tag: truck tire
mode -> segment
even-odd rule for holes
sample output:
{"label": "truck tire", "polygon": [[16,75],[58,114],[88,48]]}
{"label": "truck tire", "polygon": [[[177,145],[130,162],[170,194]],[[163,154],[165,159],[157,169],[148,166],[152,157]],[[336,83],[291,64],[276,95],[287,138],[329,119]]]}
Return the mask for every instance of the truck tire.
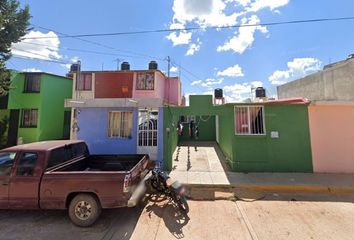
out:
{"label": "truck tire", "polygon": [[98,200],[93,196],[89,194],[79,194],[74,197],[70,203],[68,211],[69,216],[72,222],[76,225],[82,227],[87,227],[92,225],[97,219],[101,213],[101,206]]}

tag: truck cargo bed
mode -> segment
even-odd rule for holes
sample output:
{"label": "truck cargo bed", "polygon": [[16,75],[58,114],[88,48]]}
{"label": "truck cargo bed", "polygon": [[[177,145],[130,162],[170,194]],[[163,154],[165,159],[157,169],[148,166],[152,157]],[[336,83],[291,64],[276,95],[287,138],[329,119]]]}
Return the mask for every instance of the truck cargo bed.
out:
{"label": "truck cargo bed", "polygon": [[129,171],[141,161],[146,155],[139,155],[135,154],[133,155],[91,155],[87,157],[82,159],[63,166],[54,170],[54,172],[58,172],[58,171],[62,172],[79,171]]}

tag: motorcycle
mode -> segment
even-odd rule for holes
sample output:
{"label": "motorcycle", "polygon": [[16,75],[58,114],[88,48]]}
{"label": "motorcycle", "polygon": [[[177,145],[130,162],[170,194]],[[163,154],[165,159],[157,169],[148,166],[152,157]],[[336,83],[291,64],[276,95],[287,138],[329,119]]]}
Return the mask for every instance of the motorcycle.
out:
{"label": "motorcycle", "polygon": [[186,198],[186,190],[184,186],[179,182],[175,180],[174,180],[165,172],[158,169],[154,169],[151,176],[146,182],[146,184],[154,190],[155,190],[160,193],[162,193],[171,198],[183,212],[188,213],[189,209],[189,207]]}

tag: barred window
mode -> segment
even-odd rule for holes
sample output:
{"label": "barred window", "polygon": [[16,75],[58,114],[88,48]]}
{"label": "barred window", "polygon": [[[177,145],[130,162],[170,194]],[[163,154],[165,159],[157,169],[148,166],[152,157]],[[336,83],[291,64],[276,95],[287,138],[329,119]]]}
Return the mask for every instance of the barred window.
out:
{"label": "barred window", "polygon": [[136,89],[139,90],[154,90],[154,73],[138,73],[137,76]]}
{"label": "barred window", "polygon": [[238,135],[263,135],[265,134],[264,111],[264,107],[262,106],[235,106],[234,110],[235,116],[235,134]]}
{"label": "barred window", "polygon": [[109,137],[114,138],[131,138],[132,134],[132,127],[133,123],[132,112],[112,111],[113,112],[109,112],[108,135]]}
{"label": "barred window", "polygon": [[36,93],[40,92],[40,77],[41,75],[37,73],[26,73],[25,75],[25,79],[24,92],[27,93]]}
{"label": "barred window", "polygon": [[25,128],[28,127],[37,127],[38,115],[38,109],[22,109],[21,120],[21,127]]}

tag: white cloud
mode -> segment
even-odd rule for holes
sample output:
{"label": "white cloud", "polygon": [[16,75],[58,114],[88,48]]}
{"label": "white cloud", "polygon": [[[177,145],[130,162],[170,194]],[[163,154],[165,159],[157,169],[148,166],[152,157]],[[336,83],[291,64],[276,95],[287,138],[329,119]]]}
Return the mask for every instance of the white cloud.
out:
{"label": "white cloud", "polygon": [[186,55],[189,56],[193,55],[200,50],[200,46],[201,44],[199,40],[198,38],[197,43],[193,43],[189,45],[189,49],[187,50]]}
{"label": "white cloud", "polygon": [[263,83],[259,81],[252,81],[254,82],[246,83],[237,83],[232,85],[224,86],[223,91],[224,89],[225,94],[225,98],[227,102],[241,102],[247,99],[248,98],[253,98],[252,94],[253,94],[252,90],[257,87],[262,87]]}
{"label": "white cloud", "polygon": [[229,15],[225,14],[226,4],[221,0],[174,0],[173,9],[174,13],[173,20],[173,24],[178,23],[184,25],[189,22],[195,22],[201,26],[223,26],[234,25],[237,21],[238,13],[234,12]]}
{"label": "white cloud", "polygon": [[[25,39],[20,42],[12,44],[12,54],[25,57],[40,59],[49,60],[58,59],[62,58],[59,52],[60,41],[58,37],[55,33],[51,31],[47,33],[43,33],[39,31],[31,31],[23,37],[25,38],[38,38],[36,39]],[[36,37],[54,37],[52,38],[48,38],[42,39]]]}
{"label": "white cloud", "polygon": [[170,72],[175,73],[179,72],[178,71],[178,68],[175,66],[173,66],[170,68]]}
{"label": "white cloud", "polygon": [[189,44],[192,36],[192,34],[191,32],[181,31],[179,33],[173,32],[169,34],[166,38],[170,40],[173,44],[173,46],[182,45],[184,45]]}
{"label": "white cloud", "polygon": [[315,58],[294,58],[293,60],[287,63],[288,69],[286,70],[277,70],[268,78],[271,83],[275,85],[280,85],[288,82],[290,79],[295,78],[299,78],[304,76],[312,72],[314,72],[320,69],[322,64],[321,61]]}
{"label": "white cloud", "polygon": [[[252,26],[248,27],[243,27],[239,28],[238,35],[236,31],[234,36],[221,46],[218,46],[217,49],[218,52],[227,51],[233,51],[237,53],[241,54],[247,49],[251,47],[255,39],[254,35],[256,31],[259,31],[263,33],[267,33],[268,31],[266,27],[262,26]],[[243,23],[241,24],[256,24],[260,23],[260,19],[255,15],[253,15],[249,18],[243,18],[241,22]]]}
{"label": "white cloud", "polygon": [[34,68],[27,68],[22,70],[24,72],[42,72],[42,70]]}
{"label": "white cloud", "polygon": [[223,81],[222,77],[221,79],[207,78],[209,79],[203,80],[205,81],[201,80],[197,80],[192,82],[191,85],[191,86],[195,86],[198,85],[206,88],[210,88],[214,85],[218,85],[222,83]]}
{"label": "white cloud", "polygon": [[240,77],[244,76],[243,71],[242,73],[242,68],[237,64],[235,65],[230,67],[225,69],[225,70],[217,72],[217,76],[236,77]]}
{"label": "white cloud", "polygon": [[280,7],[282,7],[288,4],[290,0],[257,0],[251,3],[249,8],[247,8],[247,11],[252,12],[256,12],[262,9],[266,8],[270,8],[271,12],[272,11]]}

